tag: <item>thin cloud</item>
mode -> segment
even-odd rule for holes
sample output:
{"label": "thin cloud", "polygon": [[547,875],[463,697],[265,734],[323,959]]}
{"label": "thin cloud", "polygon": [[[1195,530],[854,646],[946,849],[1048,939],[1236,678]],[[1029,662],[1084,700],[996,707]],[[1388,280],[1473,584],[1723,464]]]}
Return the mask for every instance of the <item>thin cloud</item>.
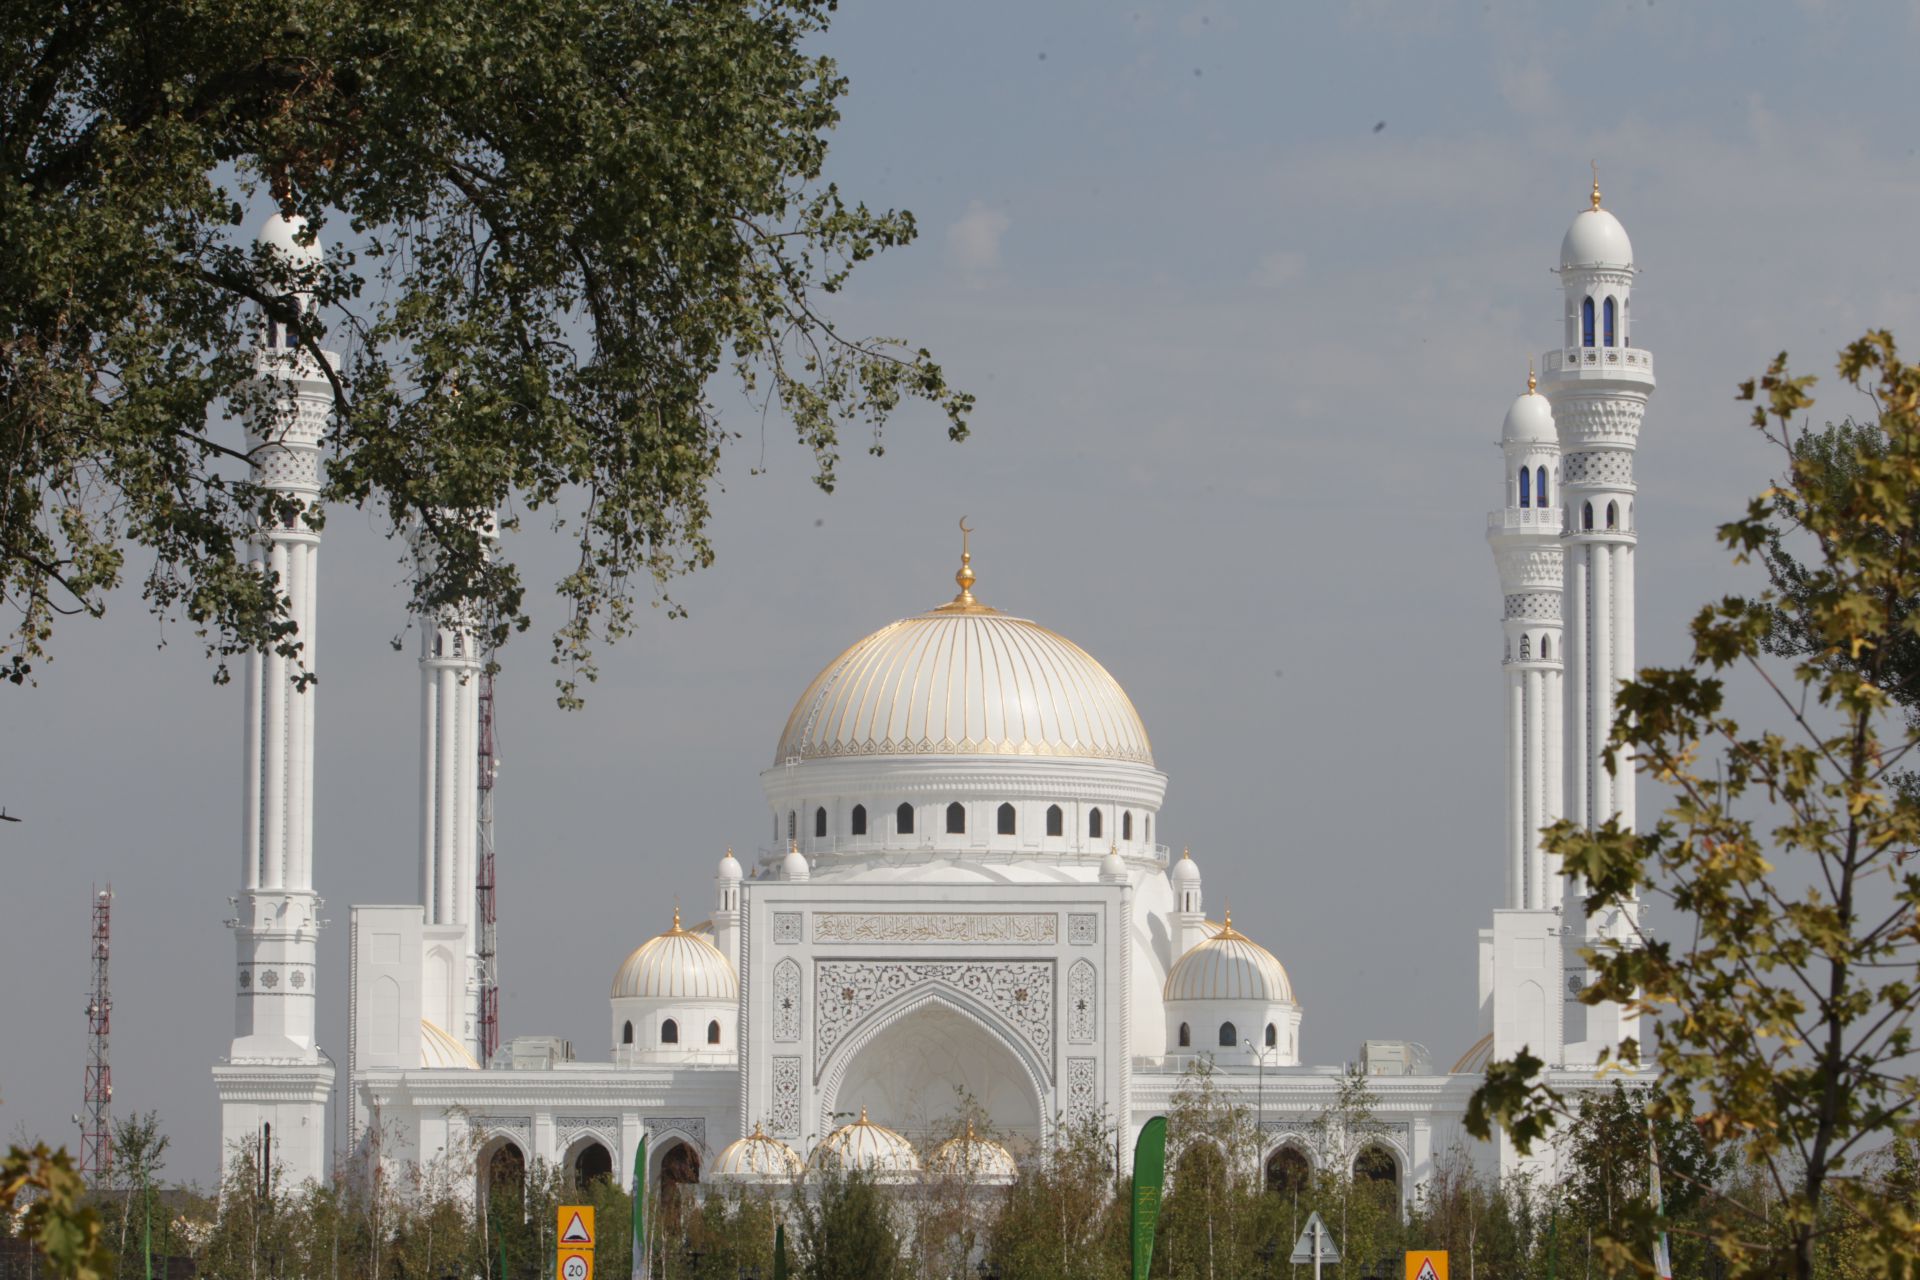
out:
{"label": "thin cloud", "polygon": [[1005,213],[988,207],[977,200],[970,203],[967,210],[948,230],[947,243],[949,258],[958,269],[971,275],[980,275],[996,270],[1000,266],[1002,239],[1011,226],[1011,220]]}

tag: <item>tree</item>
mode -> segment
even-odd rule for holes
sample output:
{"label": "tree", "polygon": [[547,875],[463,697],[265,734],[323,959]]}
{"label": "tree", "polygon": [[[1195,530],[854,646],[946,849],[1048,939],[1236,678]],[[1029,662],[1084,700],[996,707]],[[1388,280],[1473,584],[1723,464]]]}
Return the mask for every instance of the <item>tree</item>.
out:
{"label": "tree", "polygon": [[13,1145],[0,1165],[0,1220],[11,1222],[22,1199],[26,1200],[17,1232],[43,1254],[57,1275],[72,1280],[104,1280],[110,1273],[111,1262],[97,1212],[83,1204],[85,1184],[65,1150],[50,1150],[42,1143],[29,1149]]}
{"label": "tree", "polygon": [[[263,518],[319,525],[323,516],[247,482],[244,449],[216,419],[264,410],[250,352],[265,320],[309,354],[340,346],[323,502],[370,507],[426,545],[413,603],[428,614],[464,602],[494,644],[528,623],[519,574],[491,554],[479,530],[495,512],[550,521],[578,552],[558,590],[570,614],[553,639],[564,701],[593,673],[592,644],[627,630],[636,594],[711,562],[707,498],[729,437],[712,390],[730,377],[762,408],[785,413],[830,491],[846,427],[868,429],[872,453],[904,396],[936,404],[960,440],[971,405],[924,348],[843,334],[820,309],[863,260],[914,238],[913,216],[848,202],[822,172],[845,83],[831,60],[804,51],[827,26],[832,0],[686,5],[667,0],[510,0],[389,5],[347,0],[276,6],[16,0],[0,12],[0,589],[18,616],[0,670],[20,684],[46,654],[60,615],[99,612],[136,551],[151,557],[143,592],[162,617],[185,617],[219,656],[273,644],[297,656],[278,582],[247,572],[235,549]],[[333,244],[320,264],[254,246],[247,203],[263,196]]]}
{"label": "tree", "polygon": [[[1898,657],[1920,624],[1908,605],[1920,594],[1920,369],[1900,361],[1891,334],[1873,331],[1841,353],[1840,376],[1877,402],[1880,439],[1829,450],[1793,448],[1792,423],[1810,407],[1812,378],[1791,376],[1784,353],[1740,397],[1757,403],[1752,422],[1781,451],[1786,475],[1719,532],[1739,563],[1789,544],[1799,567],[1791,583],[1709,604],[1694,620],[1692,666],[1644,670],[1622,686],[1609,751],[1610,767],[1637,767],[1672,795],[1669,809],[1651,832],[1554,826],[1547,843],[1589,887],[1589,912],[1651,899],[1667,903],[1684,921],[1672,938],[1637,936],[1589,955],[1595,978],[1582,999],[1628,1001],[1659,1021],[1653,1115],[1682,1116],[1697,1097],[1707,1143],[1733,1145],[1764,1183],[1768,1201],[1708,1191],[1702,1213],[1722,1252],[1743,1269],[1813,1277],[1824,1243],[1840,1231],[1868,1245],[1886,1271],[1920,1262],[1920,1226],[1905,1197],[1885,1194],[1871,1164],[1878,1147],[1916,1132],[1912,1021],[1920,995],[1920,866],[1920,799],[1896,784],[1918,739],[1895,696]],[[1523,1148],[1544,1134],[1565,1102],[1536,1078],[1541,1063],[1525,1054],[1491,1068],[1468,1117],[1482,1132],[1497,1119]],[[1726,681],[1739,676],[1762,698],[1769,717],[1758,730],[1741,725],[1726,709]],[[1632,1062],[1642,1047],[1627,1042],[1619,1054]],[[1803,654],[1783,667],[1777,650]]]}
{"label": "tree", "polygon": [[135,1113],[115,1122],[112,1147],[118,1172],[123,1184],[122,1209],[116,1248],[122,1255],[126,1252],[130,1236],[135,1231],[135,1200],[137,1195],[142,1233],[151,1220],[155,1179],[165,1163],[164,1156],[171,1139],[160,1130],[157,1112],[149,1111],[143,1114]]}
{"label": "tree", "polygon": [[807,1280],[892,1280],[906,1274],[899,1235],[888,1195],[864,1171],[831,1171],[821,1174],[811,1193],[796,1188],[799,1272]]}

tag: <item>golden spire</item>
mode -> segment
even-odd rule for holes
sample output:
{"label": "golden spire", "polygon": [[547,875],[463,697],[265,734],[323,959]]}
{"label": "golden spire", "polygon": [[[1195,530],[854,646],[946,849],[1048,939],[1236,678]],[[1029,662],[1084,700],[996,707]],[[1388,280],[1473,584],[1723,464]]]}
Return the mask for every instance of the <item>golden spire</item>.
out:
{"label": "golden spire", "polygon": [[861,1109],[860,1115],[858,1123],[862,1125],[868,1124],[868,1117],[867,1108],[863,1105]]}
{"label": "golden spire", "polygon": [[975,1132],[974,1121],[970,1115],[966,1123],[965,1139],[969,1145],[975,1142]]}
{"label": "golden spire", "polygon": [[1183,846],[1182,861],[1191,861],[1190,852],[1190,846]]}
{"label": "golden spire", "polygon": [[956,604],[972,605],[977,602],[971,592],[971,586],[976,580],[976,575],[971,568],[970,541],[971,531],[964,516],[959,521],[959,528],[963,535],[963,551],[961,568],[956,572],[955,580],[961,590],[955,599]]}
{"label": "golden spire", "polygon": [[1530,356],[1528,364],[1527,391],[1529,395],[1536,393],[1537,382],[1532,360]]}
{"label": "golden spire", "polygon": [[1592,171],[1591,208],[1596,211],[1600,209],[1602,204],[1602,194],[1598,178],[1597,160],[1592,162]]}
{"label": "golden spire", "polygon": [[681,931],[681,927],[680,908],[676,901],[673,913],[673,917],[672,932],[677,933]]}

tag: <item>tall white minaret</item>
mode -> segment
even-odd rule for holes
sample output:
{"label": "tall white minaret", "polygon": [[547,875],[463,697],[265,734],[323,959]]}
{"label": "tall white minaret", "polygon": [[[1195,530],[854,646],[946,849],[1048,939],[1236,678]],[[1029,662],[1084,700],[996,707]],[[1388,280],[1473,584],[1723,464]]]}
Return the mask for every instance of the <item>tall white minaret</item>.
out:
{"label": "tall white minaret", "polygon": [[[294,659],[268,649],[249,653],[244,677],[242,867],[234,929],[237,948],[236,1027],[228,1057],[213,1070],[222,1105],[223,1169],[243,1149],[265,1158],[284,1187],[325,1176],[329,1147],[325,1108],[335,1071],[316,1039],[317,940],[322,902],[313,889],[313,754],[317,682],[317,564],[321,533],[298,514],[269,521],[248,541],[248,563],[257,573],[272,574],[297,630],[287,638],[301,647]],[[262,319],[250,418],[245,426],[254,482],[316,510],[320,487],[320,446],[333,405],[331,384],[312,352],[297,348],[284,325],[270,317]],[[260,231],[258,243],[297,272],[311,273],[323,257],[319,244],[298,244],[305,223],[275,214]],[[290,296],[303,311],[313,305],[310,292]],[[337,369],[338,356],[328,351],[321,358]]]}
{"label": "tall white minaret", "polygon": [[[1544,388],[1551,402],[1562,455],[1561,506],[1564,514],[1566,671],[1564,750],[1566,815],[1593,828],[1616,816],[1630,829],[1635,822],[1634,771],[1627,756],[1610,772],[1604,759],[1619,683],[1635,674],[1635,493],[1633,463],[1642,418],[1655,384],[1650,353],[1631,346],[1630,293],[1636,270],[1630,241],[1620,222],[1604,208],[1596,176],[1589,208],[1579,213],[1564,238],[1559,269],[1566,303],[1564,345],[1544,356]],[[1636,1032],[1632,1020],[1619,1006],[1569,1006],[1569,1033],[1575,1009],[1585,1012],[1584,1046],[1589,1057]],[[1582,919],[1581,930],[1568,929],[1570,948],[1621,935],[1630,922],[1588,918],[1570,903],[1569,920]],[[1584,965],[1569,952],[1569,993],[1577,986]]]}
{"label": "tall white minaret", "polygon": [[1529,371],[1527,392],[1516,399],[1505,417],[1501,442],[1504,465],[1504,505],[1489,515],[1488,539],[1493,551],[1503,593],[1506,754],[1506,814],[1503,858],[1507,879],[1506,908],[1544,910],[1561,905],[1558,863],[1541,849],[1540,831],[1563,816],[1561,766],[1563,639],[1561,517],[1554,501],[1560,474],[1559,444],[1549,400],[1537,392],[1535,376]]}
{"label": "tall white minaret", "polygon": [[476,914],[479,776],[479,698],[484,661],[469,613],[457,608],[444,611],[421,629],[420,886],[428,960],[422,991],[422,1018],[457,1039],[477,1060],[481,1055],[479,1015],[480,989]]}

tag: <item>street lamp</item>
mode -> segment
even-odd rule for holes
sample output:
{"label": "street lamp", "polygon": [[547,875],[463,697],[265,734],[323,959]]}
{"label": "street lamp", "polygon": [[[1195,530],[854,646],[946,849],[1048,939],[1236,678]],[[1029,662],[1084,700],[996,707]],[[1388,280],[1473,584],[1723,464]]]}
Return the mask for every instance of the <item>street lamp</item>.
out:
{"label": "street lamp", "polygon": [[1256,1049],[1251,1039],[1243,1039],[1243,1047],[1256,1057],[1259,1072],[1258,1079],[1256,1119],[1256,1137],[1262,1163],[1261,1176],[1264,1180],[1264,1076],[1265,1056],[1268,1051],[1277,1049],[1277,1045]]}

